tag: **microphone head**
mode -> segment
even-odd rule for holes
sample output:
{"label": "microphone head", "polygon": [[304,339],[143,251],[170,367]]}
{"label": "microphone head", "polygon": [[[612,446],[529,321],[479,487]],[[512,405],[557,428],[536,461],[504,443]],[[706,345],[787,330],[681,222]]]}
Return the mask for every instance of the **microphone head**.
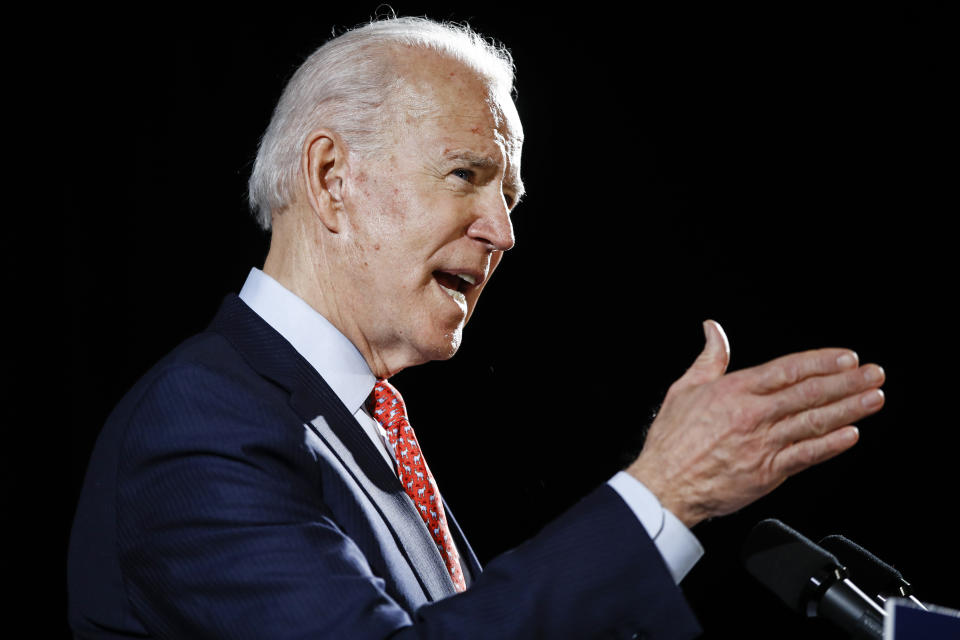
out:
{"label": "microphone head", "polygon": [[912,590],[899,571],[856,543],[840,535],[832,535],[824,538],[820,541],[820,545],[828,551],[835,554],[856,580],[858,585],[872,596],[880,595],[886,597],[894,596],[899,597],[910,596]]}
{"label": "microphone head", "polygon": [[844,577],[843,570],[836,557],[783,523],[775,519],[766,519],[757,524],[748,535],[743,548],[742,559],[746,570],[790,607],[802,614],[807,615],[807,604],[835,582]]}

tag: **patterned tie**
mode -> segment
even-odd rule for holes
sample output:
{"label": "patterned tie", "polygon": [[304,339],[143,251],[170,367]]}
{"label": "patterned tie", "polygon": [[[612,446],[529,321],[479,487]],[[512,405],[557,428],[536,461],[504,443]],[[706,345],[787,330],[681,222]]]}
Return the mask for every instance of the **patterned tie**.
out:
{"label": "patterned tie", "polygon": [[413,430],[409,423],[402,398],[397,390],[385,380],[378,380],[368,403],[372,414],[385,430],[397,461],[399,478],[407,493],[413,501],[437,546],[458,592],[464,591],[466,587],[459,562],[458,552],[452,541],[439,491],[422,455]]}

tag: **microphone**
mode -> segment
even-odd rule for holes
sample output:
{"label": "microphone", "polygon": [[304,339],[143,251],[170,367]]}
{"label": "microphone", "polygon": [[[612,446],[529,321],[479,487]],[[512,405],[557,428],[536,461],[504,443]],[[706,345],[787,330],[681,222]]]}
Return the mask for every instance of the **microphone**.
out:
{"label": "microphone", "polygon": [[856,576],[859,583],[867,593],[873,595],[883,604],[889,597],[899,597],[906,598],[923,609],[927,609],[913,594],[913,588],[894,567],[886,563],[864,548],[841,535],[830,535],[819,541],[822,547],[836,556],[849,570],[851,574]]}
{"label": "microphone", "polygon": [[791,608],[808,617],[821,617],[829,620],[857,638],[882,639],[885,613],[874,601],[848,579],[848,573],[835,556],[778,520],[768,519],[760,522],[749,533],[743,549],[743,562],[746,570]]}

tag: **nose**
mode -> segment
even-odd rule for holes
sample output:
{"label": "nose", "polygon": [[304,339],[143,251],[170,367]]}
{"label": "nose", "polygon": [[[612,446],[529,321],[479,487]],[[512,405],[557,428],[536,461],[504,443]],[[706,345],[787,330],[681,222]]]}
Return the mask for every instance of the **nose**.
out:
{"label": "nose", "polygon": [[488,244],[493,250],[506,251],[512,248],[515,243],[513,228],[509,208],[502,193],[497,191],[495,195],[485,198],[483,202],[478,204],[475,218],[468,228],[467,233],[468,237]]}

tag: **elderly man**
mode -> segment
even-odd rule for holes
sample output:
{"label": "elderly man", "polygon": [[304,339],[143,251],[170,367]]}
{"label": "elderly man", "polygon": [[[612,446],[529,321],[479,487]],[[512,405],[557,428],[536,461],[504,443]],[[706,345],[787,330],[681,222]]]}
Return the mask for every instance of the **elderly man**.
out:
{"label": "elderly man", "polygon": [[705,518],[732,512],[775,488],[786,477],[853,446],[858,433],[851,423],[881,408],[883,371],[875,365],[858,366],[854,352],[833,348],[793,355],[727,376],[728,346],[719,324],[705,322],[706,347],[691,368],[671,387],[638,459],[531,540],[481,569],[431,476],[399,395],[386,379],[406,367],[453,356],[480,294],[513,239],[510,214],[524,192],[520,177],[521,125],[510,96],[513,77],[509,57],[468,30],[422,20],[400,19],[373,23],[334,39],[309,57],[287,86],[261,144],[251,183],[251,201],[273,237],[264,269],[252,271],[239,296],[228,297],[207,331],[184,343],[140,380],[111,415],[94,452],[76,518],[70,552],[71,625],[79,637],[631,637],[691,637],[698,629],[676,585],[702,552],[689,528]]}

